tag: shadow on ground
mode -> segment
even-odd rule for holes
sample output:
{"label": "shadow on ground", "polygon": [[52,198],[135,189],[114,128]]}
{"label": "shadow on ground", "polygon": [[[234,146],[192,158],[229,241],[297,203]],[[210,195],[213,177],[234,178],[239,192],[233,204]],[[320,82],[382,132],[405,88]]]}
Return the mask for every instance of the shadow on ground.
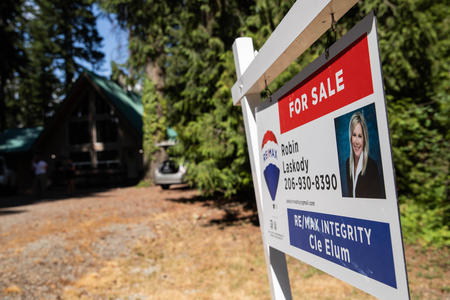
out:
{"label": "shadow on ground", "polygon": [[29,210],[15,209],[4,209],[6,210],[1,209],[0,212],[0,217],[4,215],[10,215],[24,213],[28,211]]}
{"label": "shadow on ground", "polygon": [[258,215],[256,211],[249,215],[241,215],[240,212],[236,211],[232,211],[225,209],[225,214],[222,218],[210,220],[209,224],[210,226],[215,225],[219,226],[219,229],[223,229],[228,226],[235,226],[239,225],[243,223],[250,223],[255,226],[259,226],[259,220]]}
{"label": "shadow on ground", "polygon": [[[189,197],[168,198],[167,200],[175,202],[190,204],[201,202],[203,206],[221,209],[225,212],[222,218],[212,219],[207,226],[219,226],[220,229],[224,229],[227,226],[235,226],[244,223],[250,223],[255,226],[259,226],[259,222],[255,200],[252,196],[244,195],[240,195],[229,198],[225,198],[221,195],[206,196],[200,195]],[[190,186],[182,186],[170,189],[186,190],[190,189]]]}
{"label": "shadow on ground", "polygon": [[81,198],[88,197],[94,195],[97,197],[107,197],[101,195],[95,195],[99,193],[105,192],[112,189],[126,187],[126,184],[121,186],[109,186],[93,187],[77,188],[75,192],[71,193],[67,193],[64,189],[55,188],[51,188],[44,193],[41,197],[37,197],[31,194],[21,194],[20,192],[15,194],[0,194],[0,216],[5,215],[17,213],[22,213],[27,211],[22,209],[18,210],[12,210],[9,208],[21,207],[25,206],[39,203],[44,202],[48,202],[57,201],[76,198]]}

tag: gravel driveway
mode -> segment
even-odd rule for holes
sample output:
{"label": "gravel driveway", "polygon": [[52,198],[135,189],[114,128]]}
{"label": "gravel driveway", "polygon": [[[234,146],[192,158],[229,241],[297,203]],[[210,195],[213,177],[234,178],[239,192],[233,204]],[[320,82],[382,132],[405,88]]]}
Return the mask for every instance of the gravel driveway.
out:
{"label": "gravel driveway", "polygon": [[[80,194],[75,197],[55,199],[56,197],[28,205],[0,208],[0,299],[60,299],[63,289],[86,273],[99,268],[107,261],[127,254],[140,239],[151,239],[154,235],[150,221],[151,216],[167,209],[173,203],[159,200],[195,194],[195,192],[183,189],[164,191],[157,187],[149,188],[127,188]],[[21,200],[17,197],[9,200]]]}

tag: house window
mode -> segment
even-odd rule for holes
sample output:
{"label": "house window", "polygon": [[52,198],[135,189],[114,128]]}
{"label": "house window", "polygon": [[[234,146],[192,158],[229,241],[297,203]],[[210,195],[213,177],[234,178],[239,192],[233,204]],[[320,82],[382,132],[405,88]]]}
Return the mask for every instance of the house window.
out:
{"label": "house window", "polygon": [[99,161],[103,161],[118,160],[119,158],[119,154],[117,150],[105,150],[107,151],[103,151],[97,152],[97,160]]}
{"label": "house window", "polygon": [[79,151],[75,152],[71,152],[70,154],[70,158],[77,169],[89,169],[91,166],[91,157],[89,152],[84,152]]}
{"label": "house window", "polygon": [[81,152],[71,152],[70,155],[71,160],[75,163],[84,162],[91,162],[90,153],[88,152],[83,152],[79,151]]}
{"label": "house window", "polygon": [[117,125],[116,123],[111,120],[107,119],[109,120],[101,120],[96,122],[96,126],[97,142],[104,143],[112,143],[117,141],[118,132]]}
{"label": "house window", "polygon": [[87,121],[73,121],[69,123],[69,141],[70,145],[77,145],[89,143],[90,141],[89,122]]}

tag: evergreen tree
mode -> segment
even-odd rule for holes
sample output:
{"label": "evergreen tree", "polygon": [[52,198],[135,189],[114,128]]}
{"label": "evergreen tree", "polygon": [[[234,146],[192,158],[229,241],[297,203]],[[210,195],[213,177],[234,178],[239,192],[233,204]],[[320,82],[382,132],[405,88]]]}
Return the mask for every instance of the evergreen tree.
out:
{"label": "evergreen tree", "polygon": [[6,129],[7,125],[7,110],[14,98],[14,91],[15,83],[14,78],[22,65],[25,64],[26,59],[23,48],[23,36],[21,28],[23,22],[21,8],[23,4],[23,1],[17,0],[6,0],[0,2],[0,39],[3,44],[0,48],[0,57],[1,61],[0,68],[0,132]]}
{"label": "evergreen tree", "polygon": [[52,23],[44,22],[44,19],[40,17],[41,13],[39,8],[34,5],[24,5],[23,12],[30,17],[24,25],[25,33],[25,41],[27,45],[25,52],[28,58],[27,64],[22,67],[20,71],[20,77],[16,79],[19,82],[17,92],[16,106],[14,108],[15,123],[27,127],[39,125],[44,125],[45,120],[54,108],[56,98],[61,89],[61,84],[56,75],[56,66],[54,62],[56,45],[52,42],[51,38],[54,33],[54,27]]}
{"label": "evergreen tree", "polygon": [[176,124],[181,142],[177,150],[189,163],[188,173],[190,180],[206,193],[221,192],[228,196],[240,192],[249,190],[251,181],[241,111],[233,107],[230,98],[230,88],[235,77],[233,58],[230,49],[253,5],[253,1],[190,1],[183,9],[180,19],[181,26],[176,32],[177,43],[171,50],[172,55],[168,60],[168,66],[166,78],[166,94],[171,108],[170,121]]}
{"label": "evergreen tree", "polygon": [[102,40],[96,28],[96,17],[93,12],[92,0],[76,0],[72,1],[60,0],[35,0],[38,7],[36,18],[38,18],[43,26],[43,30],[47,25],[52,33],[45,42],[49,43],[53,47],[53,62],[58,70],[63,73],[64,77],[63,84],[63,93],[65,96],[70,89],[76,77],[82,72],[83,68],[81,62],[85,62],[89,63],[95,68],[101,63],[104,56],[99,50]]}
{"label": "evergreen tree", "polygon": [[75,77],[83,70],[81,62],[91,63],[95,67],[102,61],[103,55],[98,49],[101,43],[101,38],[98,34],[91,0],[59,1],[40,0],[30,1],[2,1],[1,7],[2,21],[1,33],[5,46],[1,48],[2,66],[0,97],[1,124],[2,128],[8,127],[44,125],[46,119],[52,115],[57,105],[70,89]]}

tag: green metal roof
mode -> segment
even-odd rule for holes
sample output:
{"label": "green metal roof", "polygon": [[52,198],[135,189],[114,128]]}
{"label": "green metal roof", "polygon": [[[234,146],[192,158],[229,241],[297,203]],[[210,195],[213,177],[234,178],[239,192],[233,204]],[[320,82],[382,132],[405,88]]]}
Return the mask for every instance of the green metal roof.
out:
{"label": "green metal roof", "polygon": [[23,152],[29,151],[36,140],[39,136],[43,130],[43,126],[38,127],[28,128],[23,128],[9,129],[0,134],[0,153]]}
{"label": "green metal roof", "polygon": [[141,96],[133,92],[126,91],[114,82],[96,74],[92,72],[86,70],[85,72],[90,80],[100,88],[103,93],[116,107],[127,119],[136,130],[142,135],[142,126],[143,108],[142,103]]}

